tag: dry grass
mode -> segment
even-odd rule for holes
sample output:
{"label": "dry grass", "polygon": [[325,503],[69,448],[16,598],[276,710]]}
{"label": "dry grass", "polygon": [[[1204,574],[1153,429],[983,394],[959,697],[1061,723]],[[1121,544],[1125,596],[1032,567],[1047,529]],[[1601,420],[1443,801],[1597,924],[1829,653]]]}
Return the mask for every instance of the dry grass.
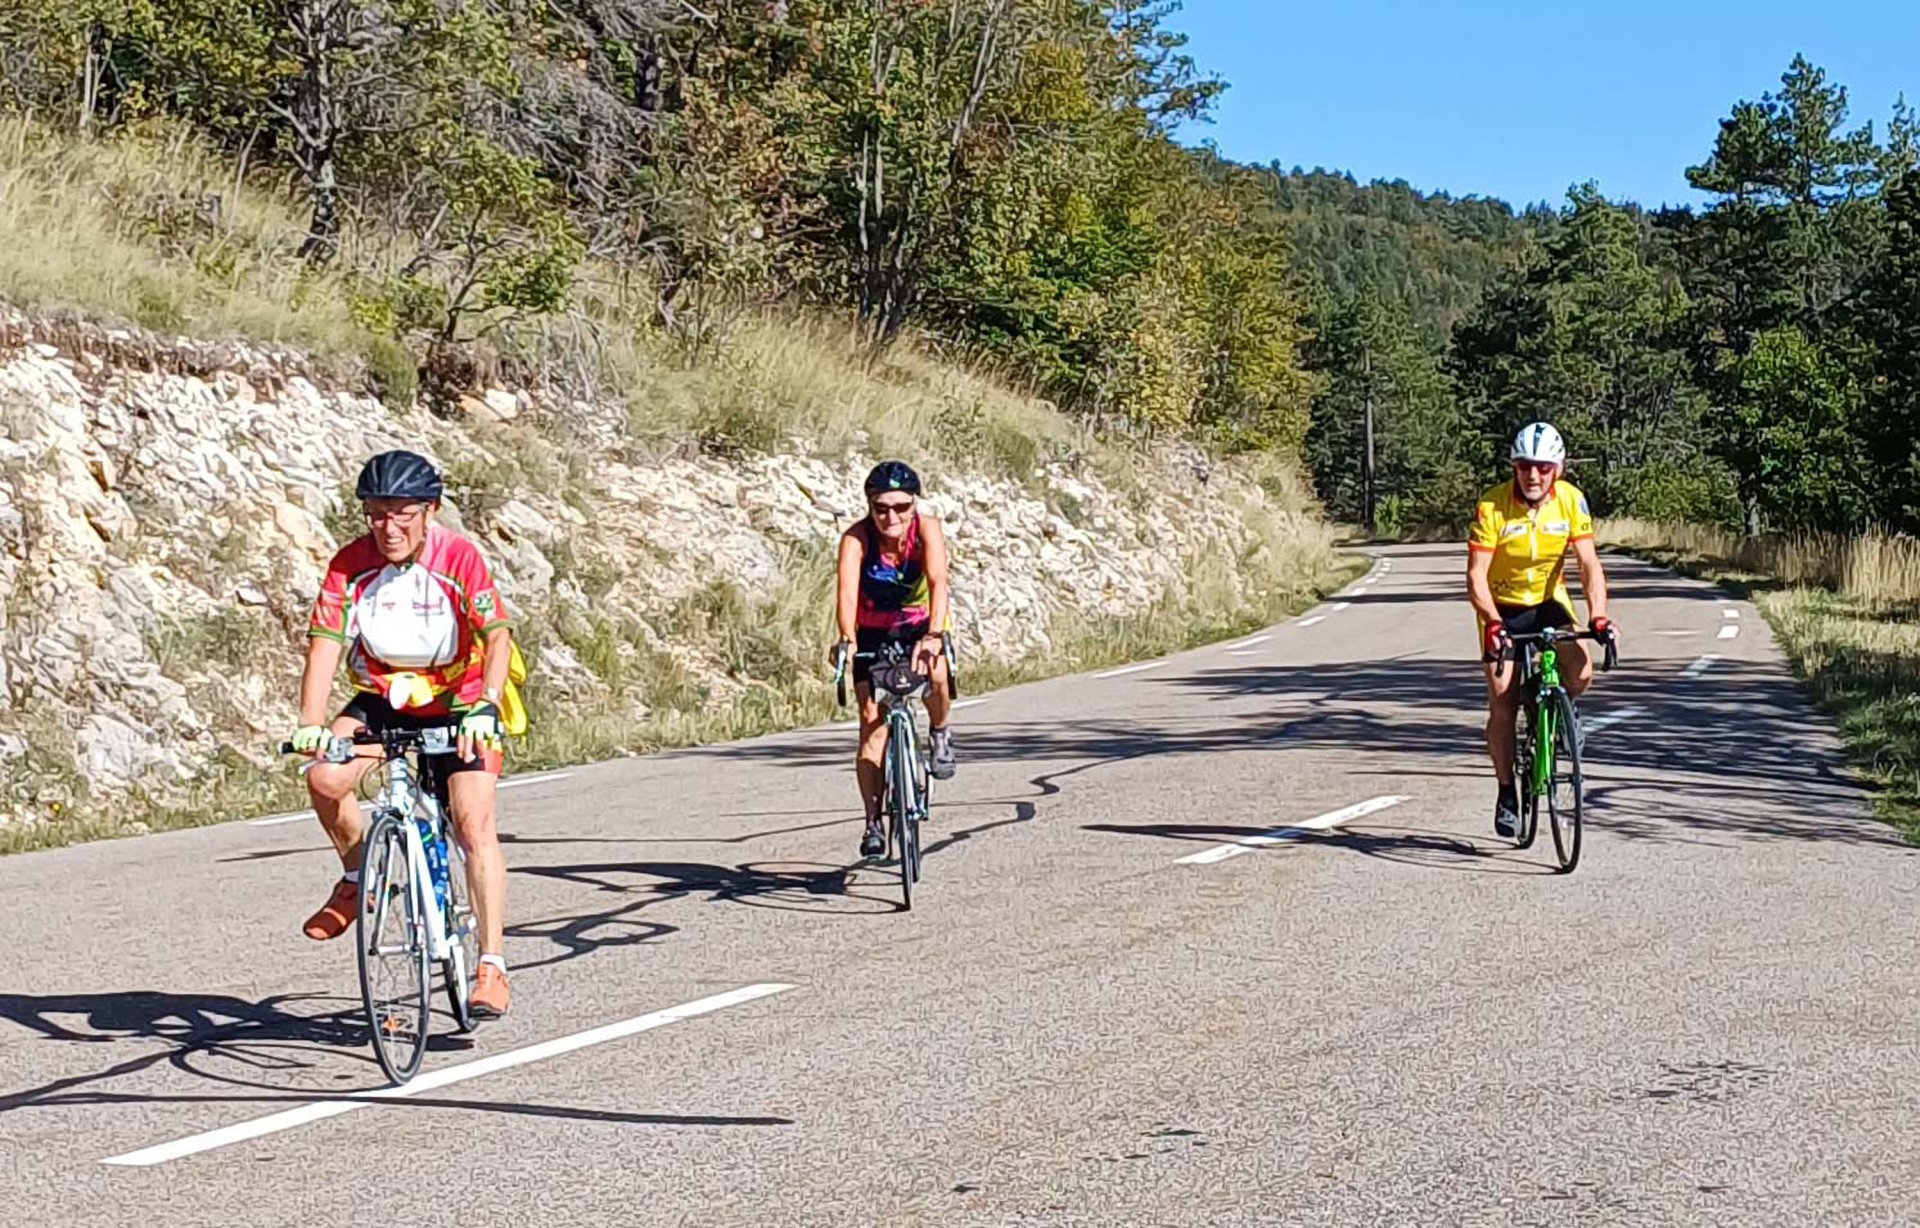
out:
{"label": "dry grass", "polygon": [[1811,534],[1746,541],[1716,529],[1616,520],[1598,526],[1602,542],[1746,592],[1766,617],[1816,702],[1837,719],[1855,765],[1880,787],[1877,809],[1911,838],[1920,842],[1920,541],[1874,532],[1856,538]]}

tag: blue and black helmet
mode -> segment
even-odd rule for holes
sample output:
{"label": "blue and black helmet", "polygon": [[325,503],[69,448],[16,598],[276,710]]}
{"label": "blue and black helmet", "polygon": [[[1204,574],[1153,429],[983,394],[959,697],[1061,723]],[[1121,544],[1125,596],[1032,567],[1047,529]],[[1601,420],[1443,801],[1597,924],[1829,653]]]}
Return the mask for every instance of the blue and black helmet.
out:
{"label": "blue and black helmet", "polygon": [[921,482],[918,474],[903,461],[893,460],[883,462],[873,468],[867,477],[864,486],[865,495],[869,498],[888,491],[900,491],[918,497],[921,492]]}
{"label": "blue and black helmet", "polygon": [[395,450],[378,454],[366,462],[359,474],[356,485],[356,497],[362,501],[384,498],[416,500],[436,502],[442,498],[444,485],[440,474],[426,458],[411,451]]}

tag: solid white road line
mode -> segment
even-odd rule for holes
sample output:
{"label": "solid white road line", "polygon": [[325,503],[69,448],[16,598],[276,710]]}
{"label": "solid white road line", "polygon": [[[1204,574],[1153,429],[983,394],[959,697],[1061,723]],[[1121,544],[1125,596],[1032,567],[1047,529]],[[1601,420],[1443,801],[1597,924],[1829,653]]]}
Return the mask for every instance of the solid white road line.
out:
{"label": "solid white road line", "polygon": [[[569,771],[560,771],[525,777],[512,777],[501,781],[496,788],[503,790],[567,779],[577,774]],[[249,821],[249,826],[268,827],[292,823],[312,818],[314,812],[307,810],[261,818]],[[371,802],[363,801],[359,804],[363,811],[371,808]]]}
{"label": "solid white road line", "polygon": [[1399,804],[1410,799],[1401,795],[1388,795],[1375,798],[1308,819],[1303,822],[1177,859],[1176,864],[1214,864],[1270,845],[1287,842],[1307,833],[1330,829],[1352,820]]}
{"label": "solid white road line", "polygon": [[337,1116],[380,1101],[397,1100],[615,1040],[783,992],[794,987],[783,983],[760,983],[470,1062],[427,1072],[407,1084],[306,1105],[234,1125],[102,1160],[102,1164],[145,1167],[160,1164]]}
{"label": "solid white road line", "polygon": [[1301,627],[1309,627],[1324,621],[1325,615],[1317,615],[1309,618],[1302,619],[1297,625]]}
{"label": "solid white road line", "polygon": [[1105,679],[1129,675],[1157,668],[1167,663],[1162,660],[1158,661],[1145,662],[1119,668],[1094,675],[1095,679]]}
{"label": "solid white road line", "polygon": [[1682,670],[1681,677],[1689,679],[1698,678],[1712,667],[1714,663],[1720,659],[1717,655],[1709,654],[1703,656]]}
{"label": "solid white road line", "polygon": [[1630,706],[1583,721],[1585,733],[1591,734],[1645,714],[1646,709],[1638,706]]}
{"label": "solid white road line", "polygon": [[1740,627],[1736,624],[1729,623],[1721,627],[1719,632],[1717,638],[1723,640],[1729,640],[1737,637],[1740,631]]}

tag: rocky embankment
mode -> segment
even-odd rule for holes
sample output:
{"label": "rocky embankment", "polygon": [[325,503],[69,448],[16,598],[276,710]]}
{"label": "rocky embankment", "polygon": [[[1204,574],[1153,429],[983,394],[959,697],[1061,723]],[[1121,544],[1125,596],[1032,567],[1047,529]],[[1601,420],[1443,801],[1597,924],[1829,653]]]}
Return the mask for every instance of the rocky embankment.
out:
{"label": "rocky embankment", "polygon": [[[735,704],[774,672],[812,669],[829,635],[825,599],[834,536],[860,509],[859,483],[873,456],[712,455],[685,441],[635,439],[624,407],[546,403],[500,388],[474,390],[446,414],[391,409],[364,389],[326,379],[295,353],[0,316],[0,829],[119,809],[132,818],[202,796],[207,781],[270,769],[270,747],[290,725],[305,615],[326,560],[355,522],[349,486],[362,458],[388,446],[418,447],[445,463],[457,495],[451,513],[494,559],[535,655],[534,721],[580,711],[638,720],[660,703],[691,707]],[[1127,483],[1102,482],[1096,465],[1066,461],[1021,479],[955,472],[930,473],[929,507],[947,519],[954,545],[957,618],[966,643],[1002,660],[1046,652],[1061,628],[1104,616],[1262,599],[1273,585],[1311,584],[1332,556],[1316,516],[1238,469],[1170,450],[1133,462]]]}

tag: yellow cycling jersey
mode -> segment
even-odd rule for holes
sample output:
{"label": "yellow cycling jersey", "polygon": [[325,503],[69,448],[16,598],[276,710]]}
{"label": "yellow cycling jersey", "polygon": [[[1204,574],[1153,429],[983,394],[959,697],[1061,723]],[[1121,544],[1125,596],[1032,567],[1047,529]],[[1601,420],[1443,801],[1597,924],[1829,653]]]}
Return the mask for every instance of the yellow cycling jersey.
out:
{"label": "yellow cycling jersey", "polygon": [[1573,604],[1564,579],[1570,544],[1593,536],[1593,523],[1587,500],[1576,487],[1558,480],[1539,507],[1530,507],[1519,497],[1511,481],[1487,490],[1478,503],[1468,540],[1469,549],[1492,554],[1489,582],[1495,602],[1503,606],[1532,607],[1554,600],[1573,613]]}

